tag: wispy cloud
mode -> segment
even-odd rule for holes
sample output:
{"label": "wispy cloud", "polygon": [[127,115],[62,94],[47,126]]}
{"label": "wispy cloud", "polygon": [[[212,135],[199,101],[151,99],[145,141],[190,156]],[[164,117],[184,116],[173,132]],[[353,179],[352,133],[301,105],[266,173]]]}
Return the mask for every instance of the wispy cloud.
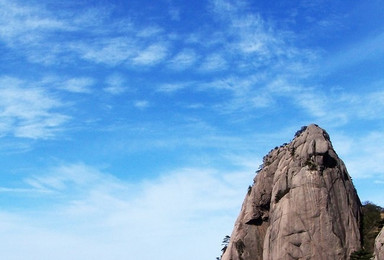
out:
{"label": "wispy cloud", "polygon": [[[361,118],[370,119],[380,119],[384,118],[384,91],[378,90],[380,91],[376,91],[365,93],[365,95],[357,95],[353,99],[358,100],[357,105],[355,102],[355,111]],[[378,89],[382,89],[384,86],[384,82],[380,82],[378,85]]]}
{"label": "wispy cloud", "polygon": [[1,12],[0,25],[1,23],[0,36],[5,42],[10,45],[21,43],[34,43],[41,40],[41,36],[45,33],[49,33],[53,31],[66,31],[74,29],[67,24],[60,21],[49,15],[47,11],[36,7],[21,5],[14,1],[8,1],[4,0],[0,2]]}
{"label": "wispy cloud", "polygon": [[215,71],[215,72],[226,69],[228,65],[227,62],[227,60],[221,55],[223,54],[216,53],[214,54],[212,54],[205,58],[200,66],[199,70],[203,72],[210,72]]}
{"label": "wispy cloud", "polygon": [[342,135],[338,136],[336,145],[341,148],[340,153],[343,157],[350,173],[352,177],[356,178],[356,179],[373,178],[380,180],[384,178],[384,167],[381,161],[384,155],[384,153],[381,148],[384,143],[384,136],[381,132],[372,131],[366,135],[356,138],[352,138],[349,136]]}
{"label": "wispy cloud", "polygon": [[384,57],[384,33],[382,33],[377,35],[368,37],[362,40],[357,43],[352,44],[339,52],[335,54],[335,53],[325,59],[321,69],[326,72],[330,73],[334,73],[336,71],[358,65],[363,62],[369,60],[377,59],[380,57]]}
{"label": "wispy cloud", "polygon": [[262,18],[260,14],[245,11],[248,4],[244,1],[236,3],[232,1],[222,0],[211,1],[212,5],[212,11],[226,26],[226,32],[223,37],[228,39],[229,50],[238,54],[249,57],[248,61],[256,58],[258,62],[268,63],[271,58],[276,57],[282,57],[291,52],[292,46],[289,46],[286,38],[289,34],[283,31],[276,30],[275,28]]}
{"label": "wispy cloud", "polygon": [[[54,202],[39,213],[32,213],[32,217],[20,216],[2,211],[0,215],[3,225],[2,231],[6,235],[1,244],[7,246],[8,250],[2,251],[3,256],[12,259],[23,259],[26,253],[31,257],[63,259],[81,259],[93,257],[99,259],[126,258],[133,255],[140,255],[140,259],[197,259],[200,253],[192,250],[197,247],[206,252],[208,257],[213,259],[218,253],[218,245],[223,235],[229,232],[232,227],[230,223],[234,218],[240,202],[245,194],[248,183],[243,181],[251,177],[252,172],[219,172],[213,169],[185,168],[171,171],[151,180],[133,185],[88,165],[80,164],[67,164],[48,170],[48,174],[41,174],[26,181],[34,189],[42,187],[55,191],[56,195],[40,193],[38,200]],[[64,250],[63,245],[72,245],[73,241],[83,241],[79,250]],[[154,248],[160,244],[166,255],[152,250],[144,250],[149,247]],[[207,230],[203,239],[199,234],[201,230]],[[190,250],[193,252],[186,257],[185,252]],[[16,245],[21,255],[15,254]],[[37,239],[39,243],[31,243]],[[47,244],[51,250],[46,250]]]}
{"label": "wispy cloud", "polygon": [[149,46],[145,49],[139,52],[137,56],[132,59],[133,64],[136,65],[154,65],[164,60],[168,54],[168,50],[166,44],[162,43],[157,43]]}
{"label": "wispy cloud", "polygon": [[44,89],[40,87],[33,86],[28,86],[28,83],[15,78],[3,77],[0,80],[0,109],[1,107],[0,117],[3,122],[1,126],[2,134],[10,134],[19,137],[31,138],[35,139],[40,138],[44,139],[53,137],[56,132],[68,121],[69,117],[70,116],[54,111],[63,106],[62,102]]}
{"label": "wispy cloud", "polygon": [[[307,115],[312,121],[321,124],[337,126],[345,125],[354,120],[378,120],[383,118],[381,111],[384,111],[383,95],[382,91],[365,91],[353,94],[346,89],[342,89],[333,93],[332,90],[326,91],[321,84],[315,85],[308,85],[303,81],[295,79],[294,74],[285,74],[283,70],[281,74],[273,76],[266,74],[257,74],[249,76],[230,76],[203,83],[195,83],[197,91],[218,92],[225,98],[225,102],[220,101],[214,105],[220,111],[226,113],[233,113],[236,111],[250,111],[254,109],[279,109],[278,104],[283,102],[283,107],[289,106],[289,107]],[[368,89],[376,89],[384,84],[382,82],[374,83],[375,87],[368,87]],[[176,84],[174,88],[181,87]],[[300,71],[296,74],[300,77]],[[169,88],[172,90],[172,83]]]}
{"label": "wispy cloud", "polygon": [[268,94],[274,99],[284,97],[291,105],[296,107],[309,115],[316,121],[320,123],[338,125],[344,125],[348,123],[353,119],[364,120],[380,119],[382,114],[378,112],[384,109],[382,101],[382,95],[381,91],[375,91],[373,92],[365,91],[359,94],[351,94],[345,89],[332,93],[326,93],[321,85],[307,86],[303,83],[297,83],[292,81],[288,78],[280,77],[269,83],[266,88],[260,90]]}
{"label": "wispy cloud", "polygon": [[104,64],[111,66],[121,65],[136,66],[134,65],[145,66],[152,66],[164,60],[167,56],[169,51],[168,48],[168,44],[164,42],[162,43],[154,42],[148,46],[145,40],[143,41],[133,35],[126,37],[120,37],[112,38],[114,37],[107,38],[101,37],[98,42],[74,42],[68,44],[69,49],[77,53],[81,58],[92,62]]}
{"label": "wispy cloud", "polygon": [[174,57],[169,61],[169,67],[176,70],[184,70],[190,67],[195,64],[198,58],[198,55],[194,50],[190,49],[185,49],[180,52]]}
{"label": "wispy cloud", "polygon": [[144,109],[149,107],[150,105],[149,101],[145,100],[138,100],[134,102],[134,106],[139,109]]}
{"label": "wispy cloud", "polygon": [[91,93],[93,89],[89,88],[95,83],[95,80],[91,78],[88,78],[84,77],[82,78],[75,78],[69,79],[59,84],[59,88],[63,90],[75,93]]}
{"label": "wispy cloud", "polygon": [[106,64],[111,66],[115,66],[124,63],[128,62],[132,57],[134,57],[139,50],[138,49],[136,41],[126,37],[118,37],[114,38],[105,38],[99,39],[96,43],[78,42],[70,43],[69,47],[75,52],[79,54],[81,58],[92,62]]}
{"label": "wispy cloud", "polygon": [[[161,27],[154,25],[143,26],[133,25],[131,21],[122,20],[118,22],[108,21],[107,17],[111,15],[110,11],[96,8],[73,14],[63,12],[58,15],[43,6],[37,5],[22,5],[18,2],[3,0],[0,4],[2,14],[0,20],[0,40],[4,42],[7,47],[20,54],[25,55],[29,62],[47,65],[67,63],[74,63],[82,59],[90,62],[106,64],[110,66],[114,66],[125,63],[143,66],[151,66],[163,60],[167,53],[166,44],[159,44],[158,41],[153,41],[153,37],[164,33]],[[84,36],[80,38],[73,36],[80,33]]]}
{"label": "wispy cloud", "polygon": [[65,33],[76,31],[76,27],[67,21],[58,19],[42,6],[22,5],[16,1],[9,1],[3,0],[0,4],[1,13],[0,17],[0,40],[9,48],[26,57],[31,62],[36,62],[44,64],[50,64],[54,62],[58,55],[64,51],[60,39],[56,39],[55,34],[56,32]]}
{"label": "wispy cloud", "polygon": [[139,29],[136,34],[139,38],[140,37],[146,38],[155,37],[163,33],[164,31],[161,27],[157,26],[149,26],[141,30]]}
{"label": "wispy cloud", "polygon": [[[224,0],[211,0],[197,5],[185,2],[177,8],[172,1],[167,1],[168,10],[161,4],[142,9],[122,1],[100,1],[92,7],[78,1],[52,1],[48,4],[37,1],[0,0],[0,48],[10,63],[3,61],[4,75],[13,73],[13,77],[0,76],[0,154],[23,152],[50,165],[52,159],[44,159],[48,153],[56,160],[76,156],[85,161],[103,157],[101,163],[119,171],[111,173],[83,163],[63,164],[48,169],[43,168],[27,174],[15,187],[4,184],[0,187],[1,194],[27,204],[32,201],[30,210],[14,203],[19,208],[11,214],[5,207],[0,211],[2,258],[17,260],[27,257],[38,259],[128,259],[138,255],[142,259],[200,259],[202,251],[209,252],[205,257],[215,259],[222,236],[229,233],[243,197],[264,150],[289,140],[300,123],[315,122],[333,130],[349,124],[374,123],[369,133],[358,136],[339,135],[335,141],[353,177],[363,181],[368,177],[382,183],[384,169],[380,164],[384,155],[380,150],[384,139],[379,129],[373,129],[384,116],[384,102],[383,81],[359,90],[341,86],[336,90],[322,84],[323,77],[349,66],[354,66],[383,55],[383,35],[368,37],[337,56],[312,46],[325,43],[324,38],[303,39],[298,31],[306,29],[300,24],[293,26],[296,14],[276,20],[255,2]],[[68,137],[82,139],[73,146],[81,145],[85,152],[78,155],[69,154],[74,148],[54,149],[56,144],[65,145],[60,139],[41,143],[35,139],[54,139],[76,123],[76,133]],[[144,161],[151,165],[153,157],[162,152],[167,153],[163,167],[173,168],[160,173],[153,168],[144,181],[143,173],[133,168]],[[90,136],[89,122],[99,130],[96,139]],[[331,28],[328,20],[315,20],[321,26]],[[160,106],[176,113],[160,113],[156,106]],[[130,159],[143,156],[137,164],[131,166]],[[122,167],[115,163],[129,153]],[[38,144],[32,153],[30,143]],[[312,7],[314,11],[321,6],[317,3]],[[127,181],[133,175],[136,182]],[[14,184],[19,175],[13,175]],[[207,231],[202,239],[201,230]],[[292,19],[288,25],[284,19]]]}
{"label": "wispy cloud", "polygon": [[[189,91],[215,91],[223,97],[214,106],[219,111],[227,113],[256,109],[266,109],[276,105],[277,100],[285,96],[293,105],[304,109],[313,117],[324,117],[326,112],[325,107],[326,102],[325,95],[314,86],[307,86],[299,81],[312,75],[313,64],[318,58],[317,50],[303,49],[298,50],[295,46],[295,41],[290,32],[280,30],[264,19],[260,14],[247,11],[248,7],[245,2],[221,1],[211,1],[210,10],[214,15],[221,32],[212,32],[196,31],[186,42],[195,47],[182,50],[170,62],[170,69],[178,69],[177,64],[183,69],[191,63],[196,72],[204,73],[206,77],[215,72],[215,78],[206,78],[202,81],[194,83],[197,87]],[[163,85],[159,90],[167,93],[186,88],[184,84],[170,82]],[[228,71],[225,76],[217,74],[224,71]],[[271,85],[276,85],[274,90]]]}
{"label": "wispy cloud", "polygon": [[104,91],[113,95],[116,95],[121,94],[128,90],[128,88],[125,77],[119,74],[112,74],[114,75],[110,75],[105,81],[106,85],[107,86],[103,88]]}
{"label": "wispy cloud", "polygon": [[173,93],[177,91],[181,90],[188,87],[193,83],[188,82],[184,82],[182,83],[175,83],[163,84],[159,86],[157,90],[160,92],[169,93]]}
{"label": "wispy cloud", "polygon": [[273,31],[273,28],[269,27],[265,21],[259,16],[255,15],[249,15],[245,17],[237,16],[232,22],[231,26],[234,34],[236,32],[238,39],[233,46],[246,55],[255,54],[265,59],[273,55],[278,55],[282,53],[279,50],[279,46],[283,43],[281,37],[278,33]]}
{"label": "wispy cloud", "polygon": [[40,189],[26,188],[16,188],[0,187],[0,193],[31,193],[31,194],[35,193],[46,192],[46,191]]}
{"label": "wispy cloud", "polygon": [[[75,164],[64,164],[48,170],[48,174],[41,174],[24,179],[25,183],[37,190],[44,190],[54,192],[65,192],[68,190],[72,190],[80,189],[84,188],[86,190],[90,187],[94,187],[101,182],[112,184],[112,183],[117,184],[118,180],[110,174],[100,172],[100,171],[87,165],[80,163]],[[113,187],[105,187],[111,189],[115,187]],[[120,187],[116,184],[116,188]],[[77,190],[78,192],[81,190]]]}

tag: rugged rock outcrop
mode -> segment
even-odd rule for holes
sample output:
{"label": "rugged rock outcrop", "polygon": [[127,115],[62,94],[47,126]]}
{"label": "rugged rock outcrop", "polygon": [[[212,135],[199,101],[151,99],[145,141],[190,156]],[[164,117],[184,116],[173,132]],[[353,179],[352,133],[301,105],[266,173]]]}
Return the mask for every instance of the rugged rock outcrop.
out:
{"label": "rugged rock outcrop", "polygon": [[376,238],[375,243],[374,251],[375,257],[374,259],[377,260],[384,260],[384,226],[381,231]]}
{"label": "rugged rock outcrop", "polygon": [[253,186],[249,188],[233,231],[227,249],[222,256],[222,260],[262,260],[297,259],[348,259],[351,252],[360,249],[360,232],[361,204],[346,168],[344,164],[334,150],[328,135],[325,131],[316,125],[310,125],[297,132],[292,142],[276,148],[264,157],[262,166],[255,177]]}

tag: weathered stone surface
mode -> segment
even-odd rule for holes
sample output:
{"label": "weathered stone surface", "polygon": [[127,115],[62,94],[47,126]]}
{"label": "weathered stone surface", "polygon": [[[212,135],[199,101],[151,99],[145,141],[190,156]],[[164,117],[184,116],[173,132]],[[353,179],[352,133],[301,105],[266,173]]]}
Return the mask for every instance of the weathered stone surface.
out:
{"label": "weathered stone surface", "polygon": [[374,250],[375,258],[373,259],[378,260],[384,260],[384,226],[381,231],[378,235],[375,240],[375,245]]}
{"label": "weathered stone surface", "polygon": [[263,158],[263,166],[254,179],[254,184],[244,200],[240,214],[236,222],[227,251],[222,255],[222,260],[255,260],[262,259],[266,260],[293,259],[348,259],[351,252],[360,249],[360,236],[359,227],[361,212],[361,204],[346,168],[333,149],[331,142],[327,133],[316,125],[310,125],[297,133],[294,140],[290,143],[273,150]]}

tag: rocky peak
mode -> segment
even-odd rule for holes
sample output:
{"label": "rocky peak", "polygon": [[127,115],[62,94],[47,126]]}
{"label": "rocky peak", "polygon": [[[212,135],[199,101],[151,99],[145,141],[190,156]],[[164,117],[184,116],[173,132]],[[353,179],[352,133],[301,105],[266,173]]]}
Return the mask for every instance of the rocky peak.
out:
{"label": "rocky peak", "polygon": [[360,234],[359,230],[361,204],[344,164],[339,158],[333,148],[329,136],[326,131],[316,125],[312,124],[297,131],[294,138],[289,144],[285,144],[270,151],[263,159],[263,165],[257,172],[253,185],[246,196],[240,213],[235,225],[228,248],[222,256],[222,260],[289,259],[348,259],[351,252],[360,248]]}

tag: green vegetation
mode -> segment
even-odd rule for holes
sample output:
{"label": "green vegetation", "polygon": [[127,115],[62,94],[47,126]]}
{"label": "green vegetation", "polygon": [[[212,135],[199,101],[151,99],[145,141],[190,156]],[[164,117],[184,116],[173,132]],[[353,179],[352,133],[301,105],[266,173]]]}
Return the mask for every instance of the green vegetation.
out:
{"label": "green vegetation", "polygon": [[363,249],[356,251],[351,254],[350,256],[350,260],[370,260],[372,257],[373,256],[372,253],[370,253]]}
{"label": "green vegetation", "polygon": [[287,194],[289,193],[290,189],[291,188],[287,188],[283,190],[279,190],[277,193],[275,197],[275,203],[276,203],[283,197]]}
{"label": "green vegetation", "polygon": [[290,155],[293,156],[295,155],[295,147],[292,146],[292,147],[290,151]]}
{"label": "green vegetation", "polygon": [[220,244],[224,247],[221,249],[222,253],[220,257],[216,257],[216,260],[221,260],[221,257],[225,252],[227,248],[230,241],[230,236],[226,235],[223,239],[222,244]]}
{"label": "green vegetation", "polygon": [[311,159],[307,159],[305,163],[305,166],[308,166],[309,170],[313,171],[316,170],[317,170],[317,164],[313,161]]}
{"label": "green vegetation", "polygon": [[374,245],[375,239],[383,226],[384,221],[381,217],[381,214],[384,210],[383,208],[372,203],[372,202],[367,201],[363,203],[362,210],[361,238],[362,240],[362,249],[357,251],[353,252],[350,257],[351,260],[367,260],[372,259],[374,250]]}
{"label": "green vegetation", "polygon": [[250,195],[252,191],[252,186],[250,185],[249,184],[247,194]]}
{"label": "green vegetation", "polygon": [[239,240],[235,242],[235,247],[238,253],[240,258],[241,258],[241,257],[244,252],[245,246],[244,242],[240,239]]}
{"label": "green vegetation", "polygon": [[300,130],[299,130],[295,133],[294,137],[297,137],[307,129],[307,126],[302,126]]}
{"label": "green vegetation", "polygon": [[373,253],[374,241],[376,237],[380,231],[383,226],[384,222],[381,218],[381,212],[383,212],[383,208],[372,203],[368,201],[363,203],[362,211],[363,215],[362,220],[362,245],[364,249],[368,252]]}

